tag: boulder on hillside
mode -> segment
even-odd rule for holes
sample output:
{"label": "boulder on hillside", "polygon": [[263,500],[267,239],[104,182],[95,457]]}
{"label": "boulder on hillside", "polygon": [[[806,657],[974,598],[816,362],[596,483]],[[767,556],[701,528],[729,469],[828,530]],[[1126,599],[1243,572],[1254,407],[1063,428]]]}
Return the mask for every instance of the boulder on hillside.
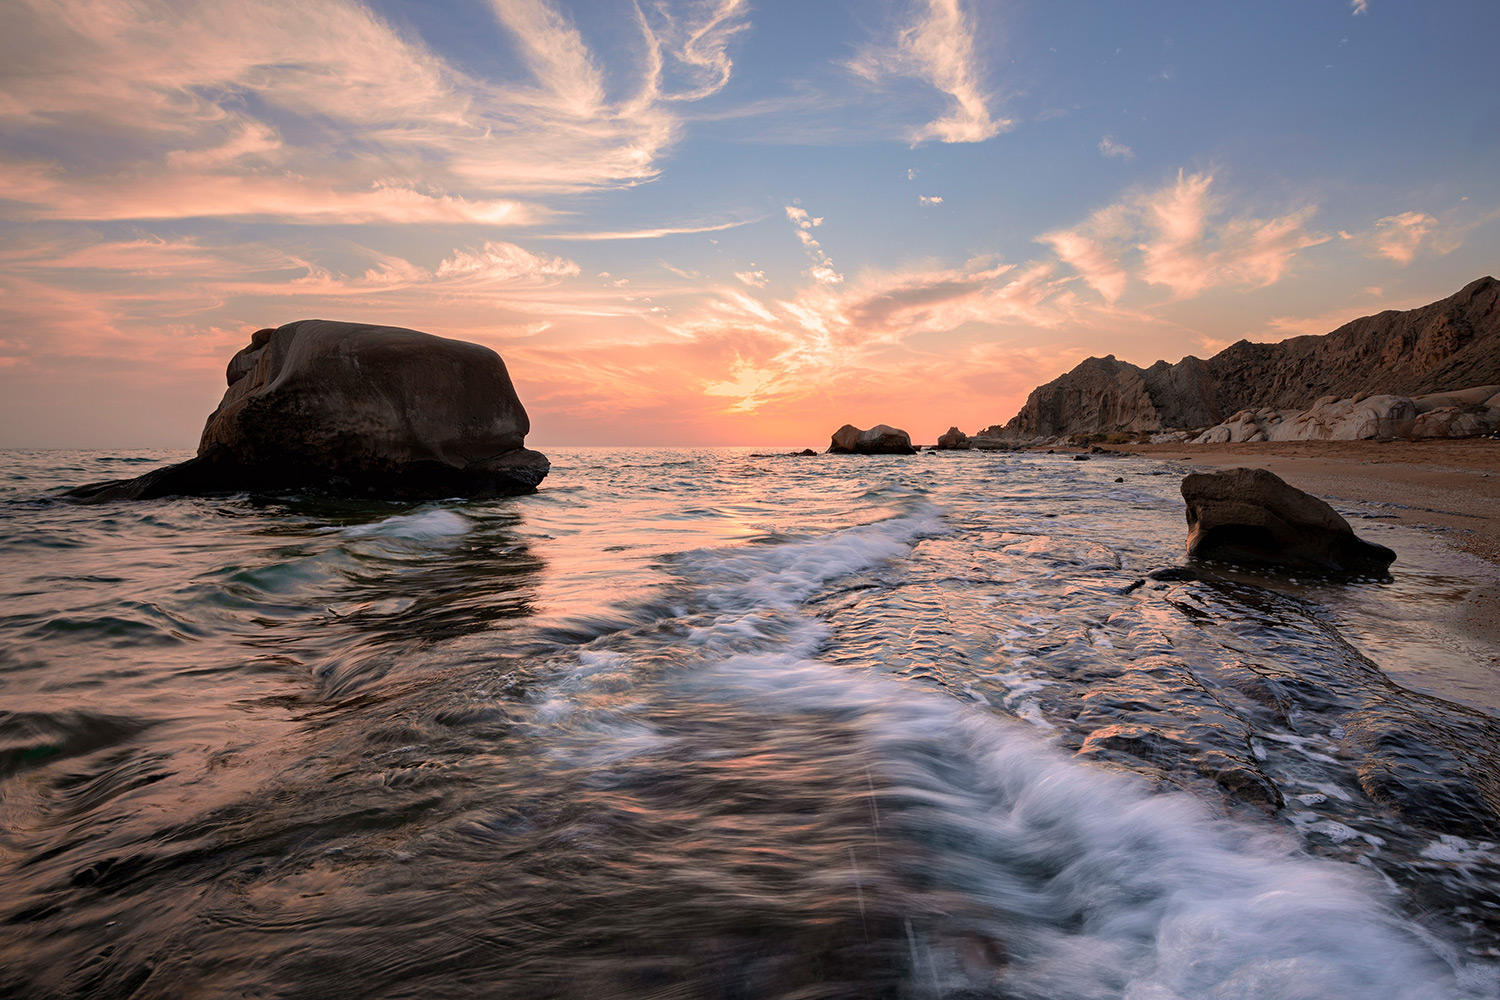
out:
{"label": "boulder on hillside", "polygon": [[1325,502],[1291,486],[1265,469],[1238,468],[1186,476],[1181,485],[1188,525],[1187,552],[1190,558],[1273,567],[1297,572],[1384,575],[1397,556],[1391,549],[1356,538],[1348,523]]}
{"label": "boulder on hillside", "polygon": [[1223,422],[1196,434],[1192,443],[1207,444],[1266,441],[1345,440],[1378,440],[1470,437],[1490,433],[1500,426],[1500,399],[1493,384],[1466,389],[1414,397],[1385,394],[1357,394],[1348,398],[1324,395],[1302,411],[1280,411],[1269,407],[1241,410]]}
{"label": "boulder on hillside", "polygon": [[915,454],[916,449],[912,447],[909,435],[906,431],[879,424],[867,430],[862,430],[847,423],[833,433],[827,454],[897,454],[904,455]]}
{"label": "boulder on hillside", "polygon": [[1440,407],[1475,408],[1495,407],[1500,396],[1500,385],[1485,385],[1452,391],[1431,393],[1414,397],[1413,401],[1418,415]]}
{"label": "boulder on hillside", "polygon": [[970,448],[969,436],[954,426],[938,438],[936,446],[938,450],[954,450]]}
{"label": "boulder on hillside", "polygon": [[1453,406],[1440,406],[1418,414],[1410,431],[1411,439],[1456,438],[1474,437],[1493,432],[1500,424],[1500,407],[1477,411]]}
{"label": "boulder on hillside", "polygon": [[1359,393],[1345,400],[1324,396],[1303,412],[1289,415],[1268,433],[1268,439],[1280,441],[1309,440],[1386,440],[1409,437],[1417,414],[1416,404],[1407,396]]}
{"label": "boulder on hillside", "polygon": [[1209,444],[1256,442],[1268,440],[1271,430],[1283,421],[1284,414],[1269,408],[1263,408],[1256,410],[1247,409],[1237,412],[1222,423],[1206,430],[1193,439],[1194,443]]}
{"label": "boulder on hillside", "polygon": [[225,491],[314,488],[350,495],[393,497],[493,496],[532,492],[550,469],[546,457],[523,446],[530,423],[500,356],[486,347],[400,328],[308,319],[261,331],[227,365],[228,391],[205,425],[196,458],[128,480],[91,484],[64,495],[89,502]]}

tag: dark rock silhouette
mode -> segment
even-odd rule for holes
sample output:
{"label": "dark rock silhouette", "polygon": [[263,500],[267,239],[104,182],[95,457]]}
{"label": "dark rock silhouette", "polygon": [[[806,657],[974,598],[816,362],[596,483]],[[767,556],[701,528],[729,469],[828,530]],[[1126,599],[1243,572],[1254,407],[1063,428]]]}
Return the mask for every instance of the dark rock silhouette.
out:
{"label": "dark rock silhouette", "polygon": [[865,431],[846,423],[832,435],[827,454],[915,454],[916,450],[911,444],[909,434],[905,431],[881,423]]}
{"label": "dark rock silhouette", "polygon": [[232,358],[225,373],[229,386],[218,408],[208,418],[195,459],[129,480],[92,484],[64,494],[78,500],[101,501],[238,490],[315,488],[342,494],[404,498],[507,495],[533,491],[550,468],[545,456],[523,447],[530,423],[499,355],[485,347],[400,328],[306,319],[253,334],[251,343]]}
{"label": "dark rock silhouette", "polygon": [[970,439],[958,427],[954,426],[938,438],[936,448],[940,450],[957,450],[970,448]]}
{"label": "dark rock silhouette", "polygon": [[1397,556],[1391,549],[1356,538],[1347,521],[1323,501],[1293,487],[1268,470],[1237,468],[1186,476],[1181,484],[1188,526],[1187,553],[1190,558],[1273,567],[1297,572],[1384,575]]}

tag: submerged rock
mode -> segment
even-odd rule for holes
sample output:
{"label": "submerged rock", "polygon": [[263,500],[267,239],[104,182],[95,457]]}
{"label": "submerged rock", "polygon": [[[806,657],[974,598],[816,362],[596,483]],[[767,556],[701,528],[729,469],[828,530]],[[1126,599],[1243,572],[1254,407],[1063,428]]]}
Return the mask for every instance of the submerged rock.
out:
{"label": "submerged rock", "polygon": [[104,501],[251,489],[316,488],[349,495],[419,497],[508,495],[533,491],[550,469],[546,457],[523,446],[530,423],[500,356],[488,348],[402,328],[306,319],[260,332],[228,362],[226,394],[205,425],[196,458],[131,479],[92,484],[64,494],[77,500]]}
{"label": "submerged rock", "polygon": [[1345,721],[1347,742],[1361,755],[1357,771],[1360,787],[1372,800],[1396,812],[1410,822],[1462,836],[1489,839],[1500,835],[1500,757],[1494,750],[1500,729],[1480,716],[1460,717],[1460,710],[1444,701],[1417,695],[1411,705],[1398,708],[1382,701],[1368,704]]}
{"label": "submerged rock", "polygon": [[1240,468],[1186,476],[1181,484],[1188,526],[1187,551],[1190,558],[1277,567],[1286,570],[1321,573],[1385,574],[1396,557],[1391,549],[1356,538],[1347,521],[1325,502],[1291,486],[1267,470]]}
{"label": "submerged rock", "polygon": [[832,435],[827,454],[894,454],[907,455],[917,453],[911,444],[909,433],[881,423],[867,430],[862,430],[846,423]]}

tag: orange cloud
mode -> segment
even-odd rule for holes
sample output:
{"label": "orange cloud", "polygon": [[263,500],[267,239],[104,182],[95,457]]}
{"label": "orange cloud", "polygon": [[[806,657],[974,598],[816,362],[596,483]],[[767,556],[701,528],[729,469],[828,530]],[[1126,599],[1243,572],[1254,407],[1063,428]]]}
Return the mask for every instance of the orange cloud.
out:
{"label": "orange cloud", "polygon": [[[726,46],[746,22],[743,2],[719,3],[693,20],[654,10],[651,25],[642,14],[639,47],[649,53],[633,93],[621,100],[608,97],[603,73],[575,27],[541,0],[495,2],[495,19],[515,38],[530,79],[514,84],[474,78],[352,0],[292,5],[265,0],[179,5],[157,0],[102,0],[62,7],[36,0],[19,0],[8,13],[7,73],[0,83],[0,119],[41,149],[86,140],[115,159],[61,166],[51,158],[10,156],[0,168],[0,196],[27,204],[23,217],[35,219],[147,219],[237,215],[304,223],[415,222],[528,226],[549,213],[519,198],[650,181],[680,131],[677,104],[711,95],[726,84],[732,67]],[[695,79],[688,89],[669,87],[662,74],[675,65]],[[296,121],[295,140],[281,123]]]}
{"label": "orange cloud", "polygon": [[[1437,229],[1437,219],[1424,213],[1409,211],[1376,220],[1372,237],[1373,247],[1376,254],[1402,265],[1409,264],[1416,256],[1425,243],[1432,246],[1435,241],[1431,239]],[[1446,251],[1434,247],[1435,252],[1441,253]]]}
{"label": "orange cloud", "polygon": [[1228,214],[1222,200],[1213,196],[1213,175],[1179,173],[1176,182],[1155,191],[1139,194],[1095,212],[1084,224],[1039,237],[1110,304],[1124,296],[1131,277],[1169,289],[1175,298],[1191,298],[1210,288],[1242,286],[1265,287],[1281,280],[1299,251],[1327,241],[1327,237],[1306,228],[1316,208],[1310,206],[1270,219]]}

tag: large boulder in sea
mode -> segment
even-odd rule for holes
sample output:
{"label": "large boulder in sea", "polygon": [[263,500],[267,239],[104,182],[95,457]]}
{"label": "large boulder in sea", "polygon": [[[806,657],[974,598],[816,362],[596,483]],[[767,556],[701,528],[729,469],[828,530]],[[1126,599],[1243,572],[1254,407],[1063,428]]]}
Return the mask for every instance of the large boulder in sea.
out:
{"label": "large boulder in sea", "polygon": [[1181,484],[1189,530],[1186,549],[1190,558],[1273,567],[1296,572],[1384,575],[1397,556],[1391,549],[1356,538],[1347,521],[1323,501],[1293,487],[1266,469],[1237,468],[1186,476]]}
{"label": "large boulder in sea", "polygon": [[533,491],[550,469],[546,457],[523,446],[530,423],[501,358],[490,348],[401,328],[320,320],[305,320],[255,332],[249,345],[232,357],[227,369],[228,391],[205,425],[195,459],[129,480],[82,486],[66,495],[96,501],[240,490],[313,488],[347,495],[403,498],[506,495]]}
{"label": "large boulder in sea", "polygon": [[846,424],[833,433],[827,454],[896,454],[905,455],[914,454],[916,450],[911,444],[910,437],[906,431],[880,424],[864,431],[850,424]]}

